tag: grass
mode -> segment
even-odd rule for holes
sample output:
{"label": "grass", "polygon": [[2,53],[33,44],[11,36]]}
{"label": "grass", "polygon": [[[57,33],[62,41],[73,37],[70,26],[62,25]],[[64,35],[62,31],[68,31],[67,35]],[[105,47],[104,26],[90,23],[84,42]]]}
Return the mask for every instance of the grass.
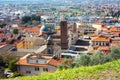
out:
{"label": "grass", "polygon": [[63,70],[61,71],[57,71],[54,73],[43,73],[42,75],[38,76],[32,76],[18,77],[15,79],[8,79],[11,80],[120,80],[120,76],[119,78],[120,72],[120,60],[116,61],[114,61],[101,65],[92,66],[84,67],[85,66],[81,67],[72,69]]}

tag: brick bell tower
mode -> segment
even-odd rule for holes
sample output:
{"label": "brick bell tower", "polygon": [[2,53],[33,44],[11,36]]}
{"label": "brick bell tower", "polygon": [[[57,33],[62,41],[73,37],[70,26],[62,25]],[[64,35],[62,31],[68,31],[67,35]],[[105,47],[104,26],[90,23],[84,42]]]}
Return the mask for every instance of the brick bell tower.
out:
{"label": "brick bell tower", "polygon": [[68,34],[67,21],[65,20],[60,22],[61,34],[61,49],[63,50],[67,50],[68,48]]}

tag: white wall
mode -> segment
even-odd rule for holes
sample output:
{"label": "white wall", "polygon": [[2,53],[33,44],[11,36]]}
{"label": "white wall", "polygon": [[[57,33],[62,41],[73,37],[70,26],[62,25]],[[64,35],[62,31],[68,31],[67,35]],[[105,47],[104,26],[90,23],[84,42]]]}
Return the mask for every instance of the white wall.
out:
{"label": "white wall", "polygon": [[[35,67],[31,66],[19,66],[19,72],[25,75],[40,75],[43,71],[43,67],[39,67],[39,71],[35,71]],[[25,72],[27,71],[31,71],[31,73],[29,74]]]}
{"label": "white wall", "polygon": [[[44,72],[46,71],[43,71],[43,67],[39,67],[39,71],[35,71],[35,67],[31,66],[18,66],[18,72],[25,75],[39,75]],[[53,66],[49,65],[48,66],[48,72],[55,72],[57,68]],[[27,71],[31,71],[31,73],[30,74],[25,72]]]}
{"label": "white wall", "polygon": [[34,59],[28,58],[28,63],[33,63],[42,64],[46,64],[48,60],[42,59],[36,59],[38,58]]}
{"label": "white wall", "polygon": [[92,24],[92,28],[93,27],[97,29],[97,31],[102,30],[102,25],[98,24]]}
{"label": "white wall", "polygon": [[48,66],[48,70],[49,72],[53,72],[56,71],[57,68],[53,66],[49,65]]}

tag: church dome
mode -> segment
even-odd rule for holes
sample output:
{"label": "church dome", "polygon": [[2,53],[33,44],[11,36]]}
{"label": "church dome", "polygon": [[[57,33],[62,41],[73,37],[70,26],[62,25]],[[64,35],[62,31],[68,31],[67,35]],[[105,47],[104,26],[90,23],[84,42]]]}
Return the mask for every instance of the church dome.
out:
{"label": "church dome", "polygon": [[47,32],[48,31],[48,27],[44,25],[40,28],[40,31],[45,32]]}

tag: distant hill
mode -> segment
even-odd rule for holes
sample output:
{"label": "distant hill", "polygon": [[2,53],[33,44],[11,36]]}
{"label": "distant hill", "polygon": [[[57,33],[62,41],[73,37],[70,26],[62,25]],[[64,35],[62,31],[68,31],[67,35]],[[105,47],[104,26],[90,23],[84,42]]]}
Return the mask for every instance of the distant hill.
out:
{"label": "distant hill", "polygon": [[[38,76],[29,76],[21,77],[17,77],[17,80],[120,80],[120,75],[119,77],[120,73],[120,60],[111,62],[101,65],[92,66],[86,67],[82,67],[71,69],[59,71],[57,71],[54,73],[43,73],[42,75]],[[8,79],[11,80],[16,80],[14,79]]]}

